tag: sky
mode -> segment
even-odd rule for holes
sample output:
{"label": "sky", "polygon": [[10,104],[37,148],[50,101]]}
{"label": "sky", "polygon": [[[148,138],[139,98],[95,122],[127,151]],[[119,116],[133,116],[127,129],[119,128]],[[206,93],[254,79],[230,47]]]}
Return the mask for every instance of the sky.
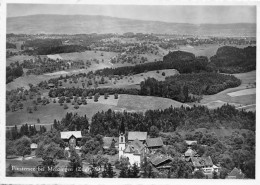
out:
{"label": "sky", "polygon": [[201,6],[197,6],[169,5],[165,6],[155,5],[84,5],[80,4],[70,5],[61,4],[57,5],[53,4],[7,4],[7,17],[13,17],[30,15],[37,14],[70,14],[100,15],[141,20],[146,20],[159,21],[181,23],[203,24],[208,23],[215,24],[238,23],[256,23],[256,6]]}

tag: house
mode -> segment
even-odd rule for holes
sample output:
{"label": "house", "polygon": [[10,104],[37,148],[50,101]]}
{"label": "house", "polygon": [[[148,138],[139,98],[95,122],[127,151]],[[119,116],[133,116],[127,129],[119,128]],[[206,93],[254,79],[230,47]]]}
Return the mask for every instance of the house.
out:
{"label": "house", "polygon": [[33,150],[36,150],[38,146],[36,143],[31,143],[30,147],[32,151]]}
{"label": "house", "polygon": [[50,88],[54,88],[56,86],[52,83],[49,83],[48,86]]}
{"label": "house", "polygon": [[108,150],[113,142],[115,143],[115,148],[118,149],[119,145],[119,138],[113,137],[103,137],[103,144],[104,142],[103,147],[104,150]]}
{"label": "house", "polygon": [[205,175],[209,174],[211,175],[213,173],[214,169],[212,160],[210,156],[206,157],[193,157],[189,158],[192,160],[190,160],[193,166],[194,170],[194,171],[201,170],[203,171]]}
{"label": "house", "polygon": [[186,143],[188,147],[190,147],[194,145],[197,145],[197,141],[193,140],[195,141],[191,140],[185,140],[185,144]]}
{"label": "house", "polygon": [[189,147],[185,153],[184,155],[187,162],[188,161],[189,161],[191,157],[193,157],[197,155],[197,153]]}
{"label": "house", "polygon": [[171,167],[170,163],[172,162],[172,158],[168,156],[164,155],[156,155],[150,158],[151,165],[152,164],[156,169],[160,170],[161,169],[167,169],[171,168]]}
{"label": "house", "polygon": [[137,139],[142,142],[144,143],[147,138],[147,132],[128,132],[128,142],[135,141],[133,140]]}
{"label": "house", "polygon": [[159,138],[147,138],[145,142],[145,143],[147,147],[150,151],[158,149],[163,147],[163,142],[161,137],[157,137]]}
{"label": "house", "polygon": [[39,146],[35,143],[31,143],[30,147],[31,149],[31,155],[35,155],[35,152],[38,147]]}
{"label": "house", "polygon": [[76,149],[77,146],[77,148],[79,147],[78,143],[81,139],[82,138],[81,131],[67,131],[59,133],[61,134],[61,138],[64,142],[68,144],[68,146]]}
{"label": "house", "polygon": [[228,175],[226,178],[227,179],[244,179],[244,175],[245,176],[242,172],[241,169],[239,169],[235,167]]}

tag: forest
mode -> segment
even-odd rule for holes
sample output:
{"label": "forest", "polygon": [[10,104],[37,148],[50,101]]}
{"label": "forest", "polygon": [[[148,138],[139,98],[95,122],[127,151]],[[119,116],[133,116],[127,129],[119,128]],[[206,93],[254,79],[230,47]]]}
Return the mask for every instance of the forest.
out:
{"label": "forest", "polygon": [[211,57],[210,60],[214,65],[216,69],[223,73],[241,73],[256,70],[256,47],[249,46],[245,48],[242,49],[234,47],[229,46],[225,46],[219,48],[214,56]]}
{"label": "forest", "polygon": [[12,81],[16,78],[17,78],[23,75],[24,71],[23,73],[23,69],[21,65],[17,62],[13,63],[11,63],[9,67],[8,65],[6,68],[6,84]]}
{"label": "forest", "polygon": [[213,71],[208,64],[208,58],[203,56],[197,57],[194,56],[194,54],[182,51],[174,51],[176,52],[171,52],[165,56],[164,55],[163,61],[153,62],[150,63],[140,64],[134,66],[130,66],[114,68],[107,68],[100,70],[96,70],[95,74],[108,76],[109,75],[124,75],[126,76],[130,74],[137,74],[142,73],[148,71],[158,70],[169,69],[175,69],[179,71],[181,73],[192,73],[192,72],[196,73],[204,71]]}
{"label": "forest", "polygon": [[116,113],[111,110],[104,112],[99,112],[95,114],[92,118],[92,125],[90,129],[90,133],[95,135],[99,134],[107,136],[118,136],[118,129],[120,125],[120,120],[123,119],[125,124],[126,130],[139,131],[144,131],[149,132],[152,126],[156,127],[159,131],[164,132],[173,132],[177,130],[182,130],[187,131],[199,128],[208,128],[206,129],[225,127],[223,128],[242,129],[246,129],[250,130],[255,131],[255,113],[251,112],[239,111],[234,107],[230,105],[225,105],[220,108],[211,110],[204,106],[185,107],[177,108],[170,107],[170,108],[163,110],[147,110],[144,114],[140,113],[129,113],[125,112],[121,113]]}
{"label": "forest", "polygon": [[[228,88],[236,87],[240,85],[241,81],[235,77],[231,75],[227,75],[216,73],[195,73],[191,74],[183,74],[167,77],[166,77],[165,81],[158,81],[153,78],[149,78],[141,82],[140,87],[141,85],[140,95],[152,96],[156,96],[168,98],[182,102],[191,102],[199,100],[199,96],[215,94]],[[194,95],[199,95],[195,97]]]}
{"label": "forest", "polygon": [[91,50],[90,47],[87,47],[79,45],[61,45],[57,46],[50,46],[46,47],[42,46],[34,49],[35,50],[24,50],[23,53],[30,55],[46,55],[51,54],[64,53],[81,52],[88,50]]}

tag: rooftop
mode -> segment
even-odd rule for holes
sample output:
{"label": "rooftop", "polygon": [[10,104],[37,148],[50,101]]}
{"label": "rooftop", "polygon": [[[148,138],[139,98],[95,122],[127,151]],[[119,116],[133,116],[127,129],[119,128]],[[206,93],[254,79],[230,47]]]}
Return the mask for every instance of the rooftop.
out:
{"label": "rooftop", "polygon": [[147,132],[128,132],[128,140],[133,140],[137,139],[141,141],[143,141],[147,139]]}
{"label": "rooftop", "polygon": [[213,166],[213,164],[212,160],[210,156],[206,157],[191,157],[191,160],[194,167],[202,167],[209,166]]}
{"label": "rooftop", "polygon": [[148,147],[158,147],[163,146],[163,142],[161,138],[162,137],[157,137],[159,138],[150,138],[146,139],[147,148]]}
{"label": "rooftop", "polygon": [[67,131],[59,133],[61,134],[61,139],[68,139],[72,136],[74,136],[76,138],[82,138],[81,131]]}

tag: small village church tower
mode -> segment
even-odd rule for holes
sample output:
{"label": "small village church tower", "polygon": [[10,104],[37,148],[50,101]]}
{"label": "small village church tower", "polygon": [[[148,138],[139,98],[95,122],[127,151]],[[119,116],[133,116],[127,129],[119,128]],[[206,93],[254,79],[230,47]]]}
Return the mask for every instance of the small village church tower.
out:
{"label": "small village church tower", "polygon": [[119,130],[119,160],[121,157],[121,155],[122,157],[126,146],[125,139],[125,126],[122,118],[121,124]]}

